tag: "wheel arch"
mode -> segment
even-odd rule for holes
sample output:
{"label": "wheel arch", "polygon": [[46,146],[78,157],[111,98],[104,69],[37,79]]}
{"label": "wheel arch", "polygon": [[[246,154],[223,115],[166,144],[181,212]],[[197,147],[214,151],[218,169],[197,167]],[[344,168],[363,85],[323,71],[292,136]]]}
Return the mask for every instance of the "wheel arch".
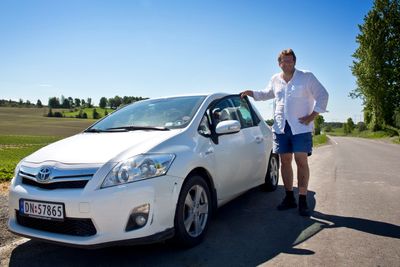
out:
{"label": "wheel arch", "polygon": [[218,204],[217,199],[217,194],[213,180],[212,176],[210,174],[205,168],[201,167],[198,167],[189,172],[190,173],[186,176],[185,180],[189,177],[194,175],[198,175],[204,178],[204,179],[208,186],[210,190],[211,195],[212,207],[212,214],[210,215],[215,215],[216,213]]}

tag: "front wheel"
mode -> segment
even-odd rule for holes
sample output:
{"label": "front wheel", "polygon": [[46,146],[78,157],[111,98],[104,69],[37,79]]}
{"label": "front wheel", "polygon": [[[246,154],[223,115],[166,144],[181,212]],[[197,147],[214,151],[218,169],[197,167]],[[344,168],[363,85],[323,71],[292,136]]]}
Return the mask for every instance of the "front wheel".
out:
{"label": "front wheel", "polygon": [[181,245],[188,247],[194,246],[200,243],[203,239],[208,228],[211,212],[211,204],[210,191],[208,186],[204,179],[201,176],[195,175],[187,178],[188,179],[183,186],[180,193],[176,209],[175,218],[175,240]]}
{"label": "front wheel", "polygon": [[264,188],[268,191],[274,191],[277,189],[279,178],[279,155],[274,153],[271,153],[268,165],[268,168],[267,173],[265,179],[265,183]]}

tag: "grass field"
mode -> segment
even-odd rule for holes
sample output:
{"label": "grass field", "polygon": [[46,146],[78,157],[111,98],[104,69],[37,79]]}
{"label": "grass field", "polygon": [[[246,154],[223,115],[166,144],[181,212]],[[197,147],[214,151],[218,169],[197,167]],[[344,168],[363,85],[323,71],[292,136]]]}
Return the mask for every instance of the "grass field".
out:
{"label": "grass field", "polygon": [[0,107],[0,181],[9,180],[13,175],[13,171],[16,165],[21,159],[46,145],[62,138],[70,136],[80,132],[95,122],[94,120],[84,119],[50,118],[42,116],[49,111],[44,108],[12,108]]}
{"label": "grass field", "polygon": [[[108,114],[109,114],[116,110],[107,108],[107,109],[96,108],[96,112],[101,116],[101,118],[105,116],[105,115],[106,110]],[[67,110],[65,110],[62,112],[65,117],[70,117],[74,118],[79,114],[79,110],[77,111],[73,111],[71,112]],[[81,111],[84,112],[87,114],[88,118],[92,119],[93,117],[93,109],[95,108],[85,108]]]}
{"label": "grass field", "polygon": [[21,135],[44,136],[56,136],[63,137],[70,136],[79,132],[86,128],[95,122],[95,120],[85,119],[59,118],[52,118],[42,116],[48,113],[48,108],[16,108],[0,107],[0,135]]}

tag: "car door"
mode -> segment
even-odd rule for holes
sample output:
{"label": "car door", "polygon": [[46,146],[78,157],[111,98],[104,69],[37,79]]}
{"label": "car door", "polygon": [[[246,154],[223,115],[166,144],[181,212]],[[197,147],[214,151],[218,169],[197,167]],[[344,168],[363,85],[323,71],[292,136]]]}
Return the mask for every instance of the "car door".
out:
{"label": "car door", "polygon": [[216,136],[216,142],[214,142],[215,166],[216,175],[215,179],[218,187],[218,196],[219,200],[228,200],[238,194],[252,187],[262,179],[266,170],[265,141],[259,128],[253,118],[247,100],[236,95],[224,97],[211,107],[210,114],[212,114],[212,129],[221,121],[228,120],[238,120],[242,127],[240,131],[235,133]]}

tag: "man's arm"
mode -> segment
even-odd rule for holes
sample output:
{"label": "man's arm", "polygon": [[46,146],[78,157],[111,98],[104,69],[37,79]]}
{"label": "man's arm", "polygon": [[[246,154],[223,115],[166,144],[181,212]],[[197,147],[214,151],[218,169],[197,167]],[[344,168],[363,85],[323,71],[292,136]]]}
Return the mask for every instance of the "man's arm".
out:
{"label": "man's arm", "polygon": [[303,124],[307,125],[312,122],[319,113],[315,111],[312,112],[312,113],[306,116],[299,118],[299,122]]}

